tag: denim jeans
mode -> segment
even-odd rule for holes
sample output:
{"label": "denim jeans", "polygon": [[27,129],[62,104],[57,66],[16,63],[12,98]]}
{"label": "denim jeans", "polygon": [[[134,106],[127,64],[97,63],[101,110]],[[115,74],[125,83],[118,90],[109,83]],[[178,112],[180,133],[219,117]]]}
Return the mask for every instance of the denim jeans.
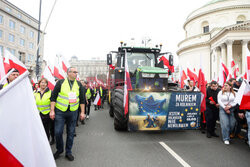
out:
{"label": "denim jeans", "polygon": [[247,120],[248,128],[248,143],[250,147],[250,112],[248,112],[250,111],[246,112],[245,116]]}
{"label": "denim jeans", "polygon": [[233,132],[236,120],[235,122],[234,112],[233,114],[233,112],[229,114],[228,115],[222,107],[220,107],[220,122],[222,134],[223,141],[228,140],[230,140],[230,133]]}
{"label": "denim jeans", "polygon": [[76,126],[77,112],[79,111],[67,111],[63,112],[55,108],[55,129],[56,145],[57,151],[62,152],[64,151],[63,132],[64,128],[64,124],[66,124],[67,131],[66,146],[66,154],[72,154],[72,152],[71,150],[73,145],[75,126]]}

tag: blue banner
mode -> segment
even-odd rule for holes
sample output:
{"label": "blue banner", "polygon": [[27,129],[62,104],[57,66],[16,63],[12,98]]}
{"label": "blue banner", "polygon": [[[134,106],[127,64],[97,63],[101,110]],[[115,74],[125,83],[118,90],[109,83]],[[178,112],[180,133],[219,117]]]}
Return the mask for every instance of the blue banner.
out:
{"label": "blue banner", "polygon": [[197,129],[199,126],[200,120],[200,116],[201,92],[145,92],[129,91],[129,118],[128,127],[130,131],[145,130],[169,130],[192,129]]}

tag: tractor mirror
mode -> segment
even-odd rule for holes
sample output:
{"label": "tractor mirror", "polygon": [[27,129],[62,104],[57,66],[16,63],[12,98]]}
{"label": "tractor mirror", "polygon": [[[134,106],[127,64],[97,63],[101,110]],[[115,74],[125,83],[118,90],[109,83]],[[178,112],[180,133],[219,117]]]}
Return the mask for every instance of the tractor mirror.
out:
{"label": "tractor mirror", "polygon": [[107,65],[111,65],[112,63],[112,54],[107,54]]}
{"label": "tractor mirror", "polygon": [[163,61],[160,61],[158,65],[159,66],[157,67],[164,68],[164,64]]}
{"label": "tractor mirror", "polygon": [[169,57],[169,65],[172,66],[173,66],[173,55],[170,54]]}

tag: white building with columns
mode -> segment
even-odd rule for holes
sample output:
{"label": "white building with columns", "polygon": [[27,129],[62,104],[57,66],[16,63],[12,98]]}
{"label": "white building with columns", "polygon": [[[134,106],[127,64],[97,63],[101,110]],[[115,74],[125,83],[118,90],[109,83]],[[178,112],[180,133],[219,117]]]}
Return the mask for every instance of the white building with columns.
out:
{"label": "white building with columns", "polygon": [[250,0],[212,0],[200,8],[192,12],[187,18],[183,26],[186,36],[178,45],[179,48],[177,52],[179,59],[179,63],[182,69],[191,68],[199,69],[202,65],[207,81],[217,77],[219,72],[219,67],[220,61],[223,61],[229,68],[232,58],[240,68],[240,73],[244,73],[246,68],[246,49],[249,48],[250,42]]}

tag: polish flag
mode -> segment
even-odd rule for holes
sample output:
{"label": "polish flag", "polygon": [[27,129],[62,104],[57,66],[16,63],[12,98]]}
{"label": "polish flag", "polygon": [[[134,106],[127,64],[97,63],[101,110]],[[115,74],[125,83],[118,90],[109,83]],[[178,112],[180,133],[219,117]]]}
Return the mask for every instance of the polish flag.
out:
{"label": "polish flag", "polygon": [[48,81],[48,86],[50,90],[53,90],[55,86],[56,82],[55,83],[55,79],[50,71],[48,66],[46,66],[43,72],[42,77],[42,78],[46,78]]}
{"label": "polish flag", "polygon": [[64,72],[67,73],[67,69],[71,66],[70,65],[67,60],[66,60],[64,56],[59,57],[61,58],[61,66]]}
{"label": "polish flag", "polygon": [[238,65],[236,65],[234,71],[234,78],[236,79],[239,73],[239,69]]}
{"label": "polish flag", "polygon": [[5,62],[4,60],[5,71],[7,71],[11,68],[14,68],[18,70],[20,75],[26,71],[27,71],[27,69],[23,63],[19,60],[18,59],[18,58],[13,55],[12,54],[11,52],[6,49],[4,50],[5,56]]}
{"label": "polish flag", "polygon": [[247,73],[247,77],[246,77],[248,82],[250,82],[250,52],[247,47],[247,54],[246,52],[247,57],[246,55],[247,62],[246,60],[247,64],[245,65],[247,66],[246,73]]}
{"label": "polish flag", "polygon": [[200,110],[203,114],[203,123],[205,123],[206,122],[205,118],[205,114],[204,113],[206,109],[206,84],[204,72],[202,71],[202,67],[199,71],[198,80],[198,87],[202,94],[202,98]]}
{"label": "polish flag", "polygon": [[[158,60],[163,61],[164,64],[173,74],[174,70],[174,66],[170,66],[169,63],[169,58],[167,58],[164,56],[163,56]],[[169,55],[168,54],[168,56],[169,56]]]}
{"label": "polish flag", "polygon": [[225,64],[221,62],[220,64],[219,73],[219,82],[218,80],[219,85],[224,86],[225,81],[226,82],[228,74],[229,74],[229,72],[225,65],[223,65]]}
{"label": "polish flag", "polygon": [[[4,89],[0,90],[0,166],[7,167],[54,167],[56,166],[54,158],[46,135],[36,104],[34,97],[32,88],[28,77],[29,73],[26,71],[16,79],[12,82]],[[11,104],[15,101],[15,105]]]}
{"label": "polish flag", "polygon": [[98,92],[94,101],[94,105],[102,106],[101,105],[101,100],[99,92]]}
{"label": "polish flag", "polygon": [[64,73],[61,67],[56,63],[54,66],[54,71],[53,72],[54,76],[58,78],[59,79],[64,79],[65,77],[64,78]]}
{"label": "polish flag", "polygon": [[125,70],[124,85],[124,105],[123,103],[124,107],[124,113],[125,115],[128,114],[128,91],[133,89],[132,88],[130,77],[128,65],[127,58],[127,54],[125,51],[125,58],[124,56],[125,64]]}
{"label": "polish flag", "polygon": [[187,76],[191,79],[189,80],[193,80],[195,83],[198,79],[198,77],[196,73],[188,68],[187,69]]}
{"label": "polish flag", "polygon": [[180,78],[180,85],[183,90],[185,83],[184,81],[187,79],[188,79],[188,78],[184,70],[182,70]]}
{"label": "polish flag", "polygon": [[231,68],[232,70],[235,65],[236,65],[233,59],[231,61]]}
{"label": "polish flag", "polygon": [[250,87],[249,83],[245,80],[244,80],[241,85],[241,86],[238,91],[235,99],[235,102],[239,104],[240,105],[240,109],[243,110],[249,110],[250,108]]}

